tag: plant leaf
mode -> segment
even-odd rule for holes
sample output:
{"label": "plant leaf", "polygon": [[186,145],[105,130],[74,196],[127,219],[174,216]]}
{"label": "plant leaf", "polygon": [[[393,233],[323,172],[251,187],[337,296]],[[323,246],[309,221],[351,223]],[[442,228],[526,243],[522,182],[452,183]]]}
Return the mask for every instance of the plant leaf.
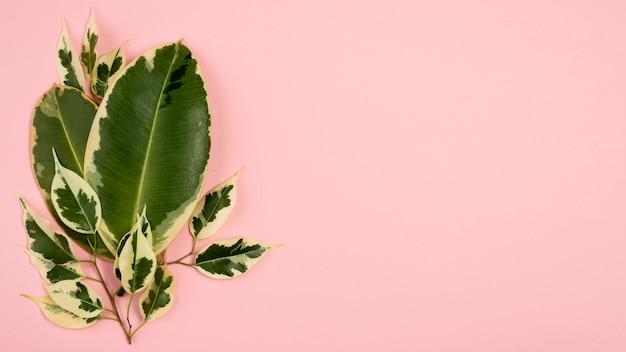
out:
{"label": "plant leaf", "polygon": [[236,188],[236,180],[243,170],[241,168],[237,173],[222,183],[210,190],[206,194],[198,203],[192,214],[189,224],[191,234],[199,239],[205,239],[215,234],[224,223],[232,211],[235,205],[237,189]]}
{"label": "plant leaf", "polygon": [[36,181],[50,211],[69,236],[87,250],[91,250],[89,243],[96,243],[97,254],[102,257],[113,259],[113,255],[106,248],[99,237],[95,241],[92,235],[85,235],[74,231],[65,226],[56,213],[51,198],[51,191],[52,181],[55,174],[55,163],[52,151],[55,150],[59,161],[63,166],[80,175],[84,174],[83,163],[86,143],[97,108],[95,104],[80,91],[74,88],[55,85],[44,94],[34,109],[31,131],[31,159]]}
{"label": "plant leaf", "polygon": [[[120,247],[117,252],[118,256],[116,263],[122,285],[125,291],[130,293],[134,293],[143,289],[152,282],[156,268],[156,257],[148,238],[145,226],[137,225],[120,242]],[[141,220],[136,223],[140,224]]]}
{"label": "plant leaf", "polygon": [[144,291],[140,298],[140,311],[144,321],[150,321],[155,320],[164,315],[172,306],[174,298],[174,290],[175,280],[172,274],[165,265],[156,268],[154,279],[148,290]]}
{"label": "plant leaf", "polygon": [[78,280],[64,280],[45,287],[50,297],[57,305],[73,314],[83,318],[93,318],[98,316],[103,310],[102,300],[98,293]]}
{"label": "plant leaf", "polygon": [[100,319],[99,317],[87,318],[82,318],[62,308],[49,297],[50,296],[37,297],[26,295],[21,295],[37,304],[45,316],[52,322],[61,327],[74,329],[87,327],[93,324]]}
{"label": "plant leaf", "polygon": [[65,235],[52,230],[48,221],[35,213],[19,195],[18,199],[24,211],[23,221],[27,233],[28,239],[29,249],[43,258],[56,264],[61,264],[74,263],[78,261],[69,244],[69,241]]}
{"label": "plant leaf", "polygon": [[61,165],[55,153],[54,154],[55,166],[55,175],[53,179],[51,191],[52,193],[52,202],[57,214],[65,224],[74,231],[86,234],[95,234],[100,222],[102,210],[100,204],[97,194],[82,177]]}
{"label": "plant leaf", "polygon": [[273,246],[268,246],[251,239],[243,238],[217,241],[203,248],[197,256],[193,265],[203,274],[212,278],[219,279],[228,279],[236,277],[246,272],[260,260]]}
{"label": "plant leaf", "polygon": [[24,250],[29,256],[31,263],[39,272],[42,278],[49,284],[65,280],[75,280],[84,277],[84,274],[80,265],[78,262],[70,262],[63,264],[57,264],[50,260],[46,259],[41,255],[34,252],[28,248],[24,248]]}
{"label": "plant leaf", "polygon": [[91,88],[94,95],[100,98],[103,98],[109,85],[118,77],[121,70],[125,64],[125,58],[121,51],[122,47],[121,46],[104,55],[97,60],[94,70],[91,73]]}
{"label": "plant leaf", "polygon": [[121,238],[133,226],[136,214],[148,204],[147,216],[152,226],[154,252],[159,253],[169,244],[182,228],[194,208],[200,193],[205,174],[210,145],[209,134],[209,117],[206,91],[196,61],[187,47],[179,42],[155,48],[144,54],[123,69],[119,76],[109,88],[98,110],[88,142],[85,161],[87,179],[99,195],[103,210],[102,226],[99,231],[111,251],[115,251]]}
{"label": "plant leaf", "polygon": [[62,32],[57,45],[57,68],[60,84],[73,87],[84,91],[85,83],[84,73],[82,69],[79,57],[67,31],[65,20],[63,20],[62,27]]}
{"label": "plant leaf", "polygon": [[81,62],[86,71],[87,75],[90,76],[95,66],[98,56],[97,52],[95,48],[99,38],[99,31],[94,19],[93,10],[92,8],[89,20],[86,26],[84,36],[82,42],[82,47],[80,59]]}

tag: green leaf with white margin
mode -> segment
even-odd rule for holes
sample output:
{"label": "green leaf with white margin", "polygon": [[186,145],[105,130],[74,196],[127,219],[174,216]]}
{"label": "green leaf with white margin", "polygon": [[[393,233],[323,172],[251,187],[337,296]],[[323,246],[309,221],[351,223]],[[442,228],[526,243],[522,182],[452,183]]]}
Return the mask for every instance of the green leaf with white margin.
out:
{"label": "green leaf with white margin", "polygon": [[91,318],[82,318],[62,308],[49,297],[50,296],[37,297],[26,295],[21,295],[24,297],[32,301],[37,304],[45,316],[52,322],[61,327],[73,329],[84,328],[92,325],[100,319],[99,316]]}
{"label": "green leaf with white margin", "polygon": [[64,280],[45,287],[51,299],[58,305],[69,312],[82,318],[93,318],[98,316],[104,309],[101,297],[96,291],[78,280]]}
{"label": "green leaf with white margin", "polygon": [[66,226],[77,232],[87,234],[95,234],[100,222],[102,212],[98,196],[88,183],[79,175],[61,165],[55,152],[53,152],[55,164],[55,175],[53,179],[51,190],[52,194],[52,202],[57,214]]}
{"label": "green leaf with white margin", "polygon": [[217,279],[231,279],[247,272],[253,266],[271,249],[277,247],[262,244],[252,239],[243,238],[231,239],[214,242],[202,249],[197,256],[193,265],[203,274],[209,277]]}
{"label": "green leaf with white margin", "polygon": [[96,65],[91,74],[91,88],[94,95],[100,98],[103,98],[108,87],[118,76],[125,64],[125,58],[121,52],[122,47],[121,46],[104,55],[96,61]]}
{"label": "green leaf with white margin", "polygon": [[[97,107],[87,96],[77,89],[69,87],[55,85],[45,93],[35,107],[32,119],[31,134],[31,162],[37,183],[49,209],[59,224],[65,229],[67,234],[87,250],[91,250],[89,243],[94,243],[94,236],[78,233],[65,226],[56,213],[51,198],[51,191],[52,181],[55,174],[55,164],[52,150],[56,151],[60,163],[65,167],[81,175],[84,175],[83,164],[85,150],[90,129],[96,113]],[[106,248],[101,239],[97,235],[97,255],[110,259],[115,258]]]}
{"label": "green leaf with white margin", "polygon": [[237,173],[222,183],[210,190],[198,203],[192,214],[191,218],[189,222],[189,227],[191,234],[199,239],[205,239],[215,234],[224,223],[232,211],[235,205],[237,192],[236,185],[236,180],[243,170],[241,168]]}
{"label": "green leaf with white margin", "polygon": [[57,69],[59,78],[59,82],[63,85],[74,87],[80,90],[84,90],[85,84],[85,77],[81,66],[80,59],[75,49],[67,30],[65,20],[63,20],[62,27],[62,32],[57,45]]}
{"label": "green leaf with white margin", "polygon": [[159,266],[156,269],[153,281],[149,288],[140,296],[140,311],[144,321],[146,322],[155,320],[167,313],[173,304],[175,279],[171,272],[168,270],[166,266]]}
{"label": "green leaf with white margin", "polygon": [[144,206],[148,206],[147,216],[152,226],[154,251],[159,254],[181,230],[193,210],[200,195],[206,172],[210,146],[209,131],[210,122],[206,90],[197,62],[183,42],[179,42],[158,47],[143,54],[123,69],[119,76],[109,88],[98,110],[88,142],[85,159],[86,177],[99,195],[103,210],[103,220],[99,231],[111,252],[115,251],[120,240],[134,224],[136,215]]}
{"label": "green leaf with white margin", "polygon": [[96,64],[98,56],[96,49],[96,45],[98,41],[99,35],[99,31],[94,19],[93,8],[91,11],[89,20],[86,26],[85,31],[82,42],[82,47],[80,59],[81,62],[86,71],[87,75],[90,76]]}
{"label": "green leaf with white margin", "polygon": [[125,291],[129,293],[134,293],[143,289],[152,282],[156,268],[156,257],[148,238],[146,228],[142,226],[135,226],[132,232],[126,235],[120,243],[120,247],[117,262],[121,283]]}
{"label": "green leaf with white margin", "polygon": [[144,207],[142,214],[138,215],[136,223],[129,233],[125,235],[122,239],[119,244],[116,252],[116,256],[114,262],[114,273],[116,277],[120,280],[122,279],[121,274],[119,267],[119,259],[121,251],[124,246],[125,242],[130,238],[131,233],[138,231],[146,237],[148,243],[152,244],[152,234],[151,227],[148,220],[146,216],[146,208]]}
{"label": "green leaf with white margin", "polygon": [[27,248],[23,249],[29,256],[31,263],[39,272],[42,278],[49,284],[65,280],[75,280],[84,277],[84,273],[79,263],[77,262],[70,262],[63,264],[57,264],[50,260],[49,260]]}
{"label": "green leaf with white margin", "polygon": [[65,235],[57,232],[52,229],[48,221],[34,212],[19,195],[18,199],[24,211],[23,221],[27,233],[29,249],[33,252],[42,256],[42,258],[55,264],[77,263],[78,261],[69,244],[69,241]]}

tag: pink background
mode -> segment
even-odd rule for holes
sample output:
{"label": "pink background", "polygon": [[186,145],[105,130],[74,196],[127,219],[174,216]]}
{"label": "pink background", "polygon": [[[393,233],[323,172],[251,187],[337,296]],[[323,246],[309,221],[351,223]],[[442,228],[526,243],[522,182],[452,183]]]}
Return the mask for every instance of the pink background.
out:
{"label": "pink background", "polygon": [[[626,22],[624,1],[333,1],[34,1],[4,1],[0,13],[0,78],[2,178],[0,211],[3,227],[0,349],[4,351],[130,350],[187,351],[200,348],[207,351],[626,351]],[[54,55],[62,17],[66,17],[71,35],[78,42],[93,4],[102,36],[99,51],[105,53],[129,38],[125,52],[130,59],[154,46],[184,37],[202,65],[210,94],[213,117],[212,173],[206,184],[211,187],[244,165],[238,207],[215,240],[244,235],[269,243],[283,243],[249,273],[234,281],[213,281],[185,267],[171,267],[178,280],[175,305],[166,316],[144,327],[130,348],[115,323],[104,321],[84,331],[63,330],[49,323],[20,293],[44,295],[41,280],[20,247],[26,243],[16,191],[41,212],[44,208],[30,170],[28,144],[29,119],[36,100],[56,79]],[[174,254],[187,250],[189,235],[183,233],[174,246]]]}

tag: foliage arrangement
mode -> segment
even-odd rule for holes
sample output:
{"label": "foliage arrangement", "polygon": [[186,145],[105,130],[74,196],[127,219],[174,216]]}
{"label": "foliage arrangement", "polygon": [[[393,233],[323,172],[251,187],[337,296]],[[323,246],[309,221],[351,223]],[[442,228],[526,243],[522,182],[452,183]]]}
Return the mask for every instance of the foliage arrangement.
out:
{"label": "foliage arrangement", "polygon": [[[92,14],[87,24],[79,56],[72,44],[64,22],[57,49],[57,65],[60,84],[54,84],[37,103],[32,117],[31,136],[31,161],[37,184],[50,212],[62,230],[55,230],[47,219],[37,214],[18,196],[25,215],[23,219],[29,246],[24,249],[43,278],[48,295],[41,297],[23,295],[37,304],[49,321],[66,328],[85,328],[103,319],[119,322],[129,344],[145,324],[164,315],[172,306],[176,281],[167,266],[180,265],[194,268],[212,279],[230,279],[245,273],[273,247],[248,238],[237,238],[212,242],[199,249],[200,243],[217,232],[230,214],[236,202],[236,180],[241,170],[203,195],[202,189],[207,171],[210,146],[210,116],[206,89],[197,61],[182,41],[156,47],[127,64],[121,46],[101,57],[96,50],[99,32]],[[192,236],[191,248],[187,254],[175,260],[166,259],[165,251],[186,223]],[[72,241],[89,253],[87,260],[77,255],[72,247]]]}

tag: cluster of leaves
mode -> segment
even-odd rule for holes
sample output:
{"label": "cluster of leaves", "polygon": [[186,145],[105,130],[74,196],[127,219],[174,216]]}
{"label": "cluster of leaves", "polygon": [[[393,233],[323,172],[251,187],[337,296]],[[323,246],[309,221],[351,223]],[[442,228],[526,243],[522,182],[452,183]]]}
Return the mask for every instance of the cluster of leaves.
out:
{"label": "cluster of leaves", "polygon": [[[205,179],[210,147],[210,118],[204,82],[196,60],[182,41],[156,47],[127,64],[120,47],[100,57],[96,50],[99,34],[92,15],[86,27],[80,56],[74,48],[64,24],[58,44],[57,66],[60,84],[54,84],[42,97],[34,109],[31,132],[31,160],[37,183],[49,210],[63,231],[54,230],[47,219],[35,213],[22,198],[18,197],[24,212],[24,223],[28,238],[26,252],[46,283],[47,295],[42,297],[25,296],[37,304],[48,319],[65,328],[84,328],[104,319],[118,321],[129,343],[140,328],[166,313],[173,303],[175,280],[167,265],[177,264],[192,267],[208,277],[219,279],[234,278],[248,271],[273,247],[247,238],[237,238],[213,242],[196,251],[198,241],[205,240],[217,232],[232,211],[236,200],[236,180],[241,171],[202,195],[202,187]],[[190,251],[179,259],[168,261],[164,251],[187,222],[193,239]],[[132,304],[138,304],[142,322],[134,328],[131,316]],[[72,247],[72,240],[92,255],[87,259],[78,257]],[[105,263],[115,273],[106,279],[101,268]],[[92,287],[92,283],[100,284],[106,295],[106,300]],[[126,310],[120,309],[118,299],[126,295]],[[82,266],[91,266],[92,276],[86,275]]]}

